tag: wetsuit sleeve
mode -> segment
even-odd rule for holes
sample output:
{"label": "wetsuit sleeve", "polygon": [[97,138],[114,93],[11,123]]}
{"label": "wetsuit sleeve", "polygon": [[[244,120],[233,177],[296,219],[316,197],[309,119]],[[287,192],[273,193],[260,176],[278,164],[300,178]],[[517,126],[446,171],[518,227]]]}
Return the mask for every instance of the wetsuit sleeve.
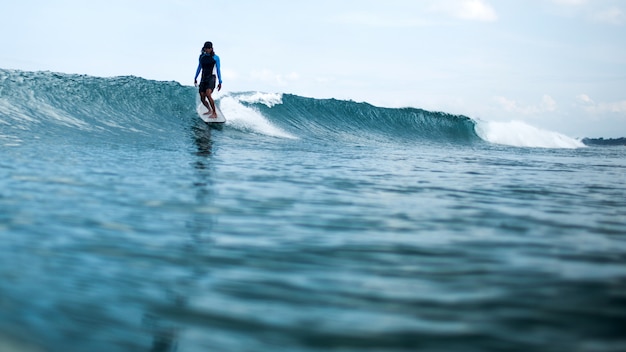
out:
{"label": "wetsuit sleeve", "polygon": [[214,58],[216,62],[216,72],[217,70],[218,83],[221,84],[222,82],[221,74],[220,61],[219,56],[215,55]]}
{"label": "wetsuit sleeve", "polygon": [[198,79],[197,78],[200,72],[201,72],[201,67],[202,69],[201,65],[200,58],[199,61],[198,65],[194,79],[194,81]]}

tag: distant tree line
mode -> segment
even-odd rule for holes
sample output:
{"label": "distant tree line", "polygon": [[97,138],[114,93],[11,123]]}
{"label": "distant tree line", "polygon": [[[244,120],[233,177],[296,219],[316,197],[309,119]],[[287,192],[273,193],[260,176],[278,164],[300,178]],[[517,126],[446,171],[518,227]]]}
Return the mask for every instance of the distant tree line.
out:
{"label": "distant tree line", "polygon": [[620,138],[610,138],[606,139],[602,138],[586,138],[582,139],[582,141],[585,145],[594,146],[626,146],[626,137],[622,137]]}

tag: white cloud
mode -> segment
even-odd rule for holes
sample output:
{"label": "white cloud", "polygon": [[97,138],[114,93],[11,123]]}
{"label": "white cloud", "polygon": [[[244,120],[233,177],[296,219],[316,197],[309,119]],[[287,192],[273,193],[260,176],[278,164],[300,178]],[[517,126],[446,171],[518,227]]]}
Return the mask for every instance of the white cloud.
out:
{"label": "white cloud", "polygon": [[252,79],[266,83],[281,86],[286,86],[289,82],[297,80],[300,78],[299,74],[295,72],[284,74],[276,73],[268,69],[264,69],[256,71],[252,71],[250,75]]}
{"label": "white cloud", "polygon": [[626,20],[626,16],[622,10],[618,8],[614,7],[614,8],[607,9],[602,11],[596,12],[592,17],[593,20],[598,22],[616,25],[622,25]]}
{"label": "white cloud", "polygon": [[607,8],[602,4],[598,2],[592,2],[588,0],[548,0],[560,6],[566,10],[565,14],[570,16],[573,14],[580,15],[587,20],[602,23],[614,25],[620,25],[626,23],[626,15],[622,9],[618,7],[613,7]]}
{"label": "white cloud", "polygon": [[461,19],[467,20],[486,21],[488,22],[497,20],[498,16],[493,7],[484,0],[456,0],[452,1],[440,2],[433,6],[433,10],[445,13],[450,16]]}
{"label": "white cloud", "polygon": [[577,100],[580,102],[584,104],[595,104],[594,102],[588,95],[584,94],[581,94],[577,96]]}
{"label": "white cloud", "polygon": [[415,17],[399,16],[393,17],[387,14],[360,12],[352,12],[350,13],[343,14],[333,17],[331,20],[336,23],[351,25],[376,27],[385,28],[405,28],[431,26],[438,24],[436,21],[422,19]]}
{"label": "white cloud", "polygon": [[623,100],[615,102],[601,102],[597,103],[586,94],[581,94],[576,97],[580,106],[587,112],[591,114],[604,114],[609,113],[624,114],[624,117],[626,117],[626,100]]}
{"label": "white cloud", "polygon": [[[392,9],[378,10],[368,7],[364,7],[344,13],[339,14],[331,17],[330,21],[334,23],[363,26],[386,28],[408,28],[447,25],[450,17],[457,19],[476,21],[494,21],[498,19],[498,15],[492,6],[485,0],[423,0],[430,4],[426,6],[421,3],[406,4]],[[433,13],[441,14],[445,17],[432,16]]]}
{"label": "white cloud", "polygon": [[557,110],[557,104],[555,100],[550,96],[546,94],[542,98],[541,103],[533,105],[527,105],[521,104],[514,100],[505,97],[499,96],[494,98],[496,101],[505,111],[525,115],[531,115],[548,112],[552,112]]}
{"label": "white cloud", "polygon": [[572,6],[571,5],[575,6],[584,4],[588,2],[588,0],[551,0],[557,4],[568,5]]}
{"label": "white cloud", "polygon": [[227,68],[226,69],[222,69],[221,72],[225,80],[235,80],[239,79],[240,76],[238,72]]}
{"label": "white cloud", "polygon": [[550,112],[552,111],[556,111],[557,107],[557,103],[556,102],[552,97],[548,95],[544,95],[542,98],[542,102],[541,106],[541,110]]}

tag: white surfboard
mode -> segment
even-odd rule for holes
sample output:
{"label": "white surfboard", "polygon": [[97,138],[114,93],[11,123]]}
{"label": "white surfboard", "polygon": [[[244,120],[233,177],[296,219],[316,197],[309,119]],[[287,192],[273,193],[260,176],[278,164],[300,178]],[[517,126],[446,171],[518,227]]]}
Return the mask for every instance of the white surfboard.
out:
{"label": "white surfboard", "polygon": [[205,114],[209,111],[208,110],[204,105],[200,103],[197,108],[197,112],[201,119],[207,123],[223,123],[227,122],[223,114],[217,105],[216,103],[217,117],[218,118],[210,118],[208,114]]}

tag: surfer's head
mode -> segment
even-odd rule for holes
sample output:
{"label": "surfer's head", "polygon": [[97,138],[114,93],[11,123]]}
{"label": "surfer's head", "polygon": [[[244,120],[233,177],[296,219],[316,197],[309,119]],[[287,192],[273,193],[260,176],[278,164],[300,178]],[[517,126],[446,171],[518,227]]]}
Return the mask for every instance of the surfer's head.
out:
{"label": "surfer's head", "polygon": [[212,42],[208,41],[206,42],[205,42],[203,46],[201,51],[204,53],[209,54],[215,55],[214,54],[213,50],[213,46]]}

